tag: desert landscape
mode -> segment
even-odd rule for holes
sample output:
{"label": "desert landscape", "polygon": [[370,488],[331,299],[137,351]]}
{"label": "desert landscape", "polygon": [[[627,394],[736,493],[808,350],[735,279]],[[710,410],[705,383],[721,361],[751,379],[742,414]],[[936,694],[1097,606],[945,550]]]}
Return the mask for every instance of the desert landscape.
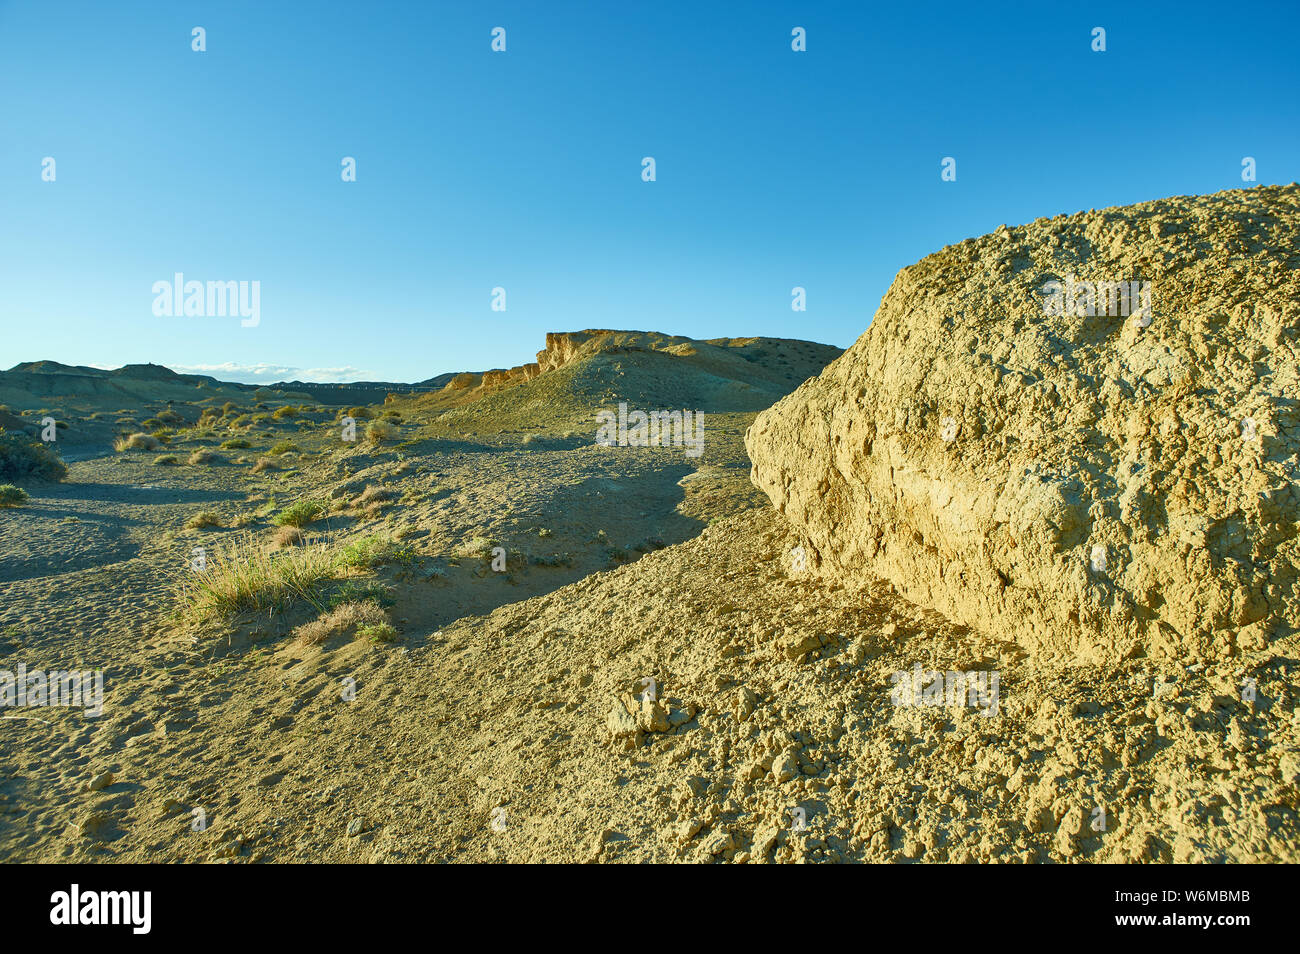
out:
{"label": "desert landscape", "polygon": [[[0,374],[0,859],[12,862],[1156,863],[1293,862],[1300,858],[1300,645],[1300,186],[1291,183],[1168,198],[1014,224],[937,250],[901,271],[849,350],[790,337],[696,339],[648,330],[556,329],[528,365],[363,386],[251,385],[141,363],[108,370],[36,360]],[[21,673],[102,672],[102,698],[73,705],[20,699]]]}

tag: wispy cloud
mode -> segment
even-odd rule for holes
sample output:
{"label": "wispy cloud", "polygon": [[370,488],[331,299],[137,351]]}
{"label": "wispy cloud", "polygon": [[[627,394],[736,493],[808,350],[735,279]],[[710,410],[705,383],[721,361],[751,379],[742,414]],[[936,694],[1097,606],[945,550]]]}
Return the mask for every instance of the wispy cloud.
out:
{"label": "wispy cloud", "polygon": [[313,368],[307,369],[268,363],[249,364],[225,363],[185,366],[173,366],[173,370],[182,373],[205,374],[224,380],[246,383],[266,384],[281,381],[296,380],[315,383],[344,383],[375,379],[373,372],[348,366],[333,368]]}

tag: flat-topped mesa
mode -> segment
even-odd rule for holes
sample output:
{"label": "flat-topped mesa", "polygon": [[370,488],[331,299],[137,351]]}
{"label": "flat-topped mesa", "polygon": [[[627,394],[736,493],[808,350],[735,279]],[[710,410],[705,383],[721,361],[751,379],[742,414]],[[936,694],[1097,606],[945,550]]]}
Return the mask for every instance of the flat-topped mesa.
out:
{"label": "flat-topped mesa", "polygon": [[[1181,197],[1037,221],[948,247],[900,271],[867,330],[849,351],[757,418],[746,436],[754,482],[804,535],[809,566],[833,578],[885,578],[912,601],[1040,653],[1084,663],[1160,655],[1188,662],[1253,652],[1294,630],[1300,615],[1300,273],[1293,267],[1300,247],[1300,188],[1293,184]],[[1108,298],[1092,290],[1124,285],[1131,294]]]}

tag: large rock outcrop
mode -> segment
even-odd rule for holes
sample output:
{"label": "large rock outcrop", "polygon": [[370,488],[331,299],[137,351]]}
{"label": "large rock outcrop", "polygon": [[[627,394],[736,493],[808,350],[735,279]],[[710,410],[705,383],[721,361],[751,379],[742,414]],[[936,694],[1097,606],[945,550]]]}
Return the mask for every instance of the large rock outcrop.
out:
{"label": "large rock outcrop", "polygon": [[[1297,360],[1300,311],[1300,188],[1294,184],[1163,200],[1036,221],[948,247],[899,272],[866,333],[829,368],[759,416],[747,436],[753,480],[807,538],[811,568],[834,577],[878,574],[914,601],[1042,654],[1086,661],[1143,655],[1220,659],[1293,631],[1299,619],[1300,422]],[[1146,282],[1128,302],[1102,283]],[[1087,282],[1099,293],[1090,305]]]}

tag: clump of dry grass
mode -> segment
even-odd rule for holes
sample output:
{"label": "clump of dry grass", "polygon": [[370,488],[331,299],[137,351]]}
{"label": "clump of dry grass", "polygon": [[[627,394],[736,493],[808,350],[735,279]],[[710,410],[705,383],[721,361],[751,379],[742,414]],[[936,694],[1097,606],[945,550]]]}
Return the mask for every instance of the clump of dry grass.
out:
{"label": "clump of dry grass", "polygon": [[364,508],[376,503],[390,502],[394,497],[394,494],[388,489],[375,485],[371,485],[366,487],[356,500],[356,506]]}
{"label": "clump of dry grass", "polygon": [[283,548],[293,546],[301,546],[304,538],[302,532],[298,527],[285,525],[277,528],[272,537],[272,541],[277,548]]}
{"label": "clump of dry grass", "polygon": [[329,612],[322,613],[317,619],[296,628],[293,635],[305,645],[319,645],[334,636],[353,631],[357,636],[381,627],[392,628],[387,622],[385,611],[373,600],[345,602]]}
{"label": "clump of dry grass", "polygon": [[114,446],[116,451],[120,452],[128,450],[156,450],[161,442],[155,437],[145,432],[138,432],[128,436],[120,437],[114,441]]}
{"label": "clump of dry grass", "polygon": [[277,469],[276,464],[272,459],[264,457],[259,457],[250,471],[255,474],[265,471]]}
{"label": "clump of dry grass", "polygon": [[393,439],[397,433],[396,426],[385,420],[375,420],[368,425],[366,431],[366,437],[369,442],[373,444],[378,444],[385,440]]}
{"label": "clump of dry grass", "polygon": [[205,529],[215,527],[219,528],[222,524],[219,516],[215,511],[205,510],[198,513],[193,516],[186,522],[185,526],[190,529]]}
{"label": "clump of dry grass", "polygon": [[210,450],[202,449],[193,451],[187,460],[190,465],[202,465],[220,463],[223,459],[221,456]]}
{"label": "clump of dry grass", "polygon": [[304,601],[320,610],[324,609],[321,589],[338,568],[338,555],[325,543],[274,552],[259,544],[251,534],[245,534],[227,546],[208,553],[204,571],[186,573],[177,583],[177,594],[185,617],[196,622],[217,619],[225,620],[245,612],[280,611],[296,601]]}

